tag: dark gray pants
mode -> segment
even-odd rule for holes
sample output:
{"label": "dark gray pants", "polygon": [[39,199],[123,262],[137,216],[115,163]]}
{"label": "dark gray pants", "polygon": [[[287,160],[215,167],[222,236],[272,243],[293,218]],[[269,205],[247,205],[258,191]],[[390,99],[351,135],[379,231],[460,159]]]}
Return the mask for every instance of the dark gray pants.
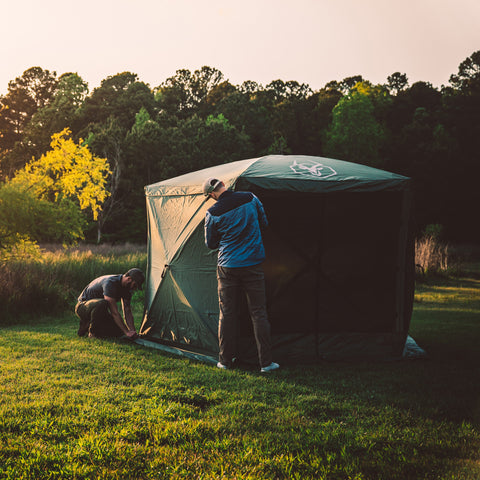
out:
{"label": "dark gray pants", "polygon": [[115,322],[109,310],[109,303],[104,299],[93,299],[83,302],[78,302],[75,308],[75,313],[80,319],[82,323],[89,325],[88,331],[96,336],[101,338],[114,337],[120,337],[124,334]]}
{"label": "dark gray pants", "polygon": [[237,325],[239,306],[239,296],[243,291],[246,296],[249,312],[253,326],[259,361],[261,367],[267,366],[272,362],[270,336],[270,325],[267,317],[264,273],[261,265],[247,267],[231,268],[218,266],[217,271],[219,306],[220,311],[218,336],[219,340],[219,361],[223,364],[229,366],[235,354]]}

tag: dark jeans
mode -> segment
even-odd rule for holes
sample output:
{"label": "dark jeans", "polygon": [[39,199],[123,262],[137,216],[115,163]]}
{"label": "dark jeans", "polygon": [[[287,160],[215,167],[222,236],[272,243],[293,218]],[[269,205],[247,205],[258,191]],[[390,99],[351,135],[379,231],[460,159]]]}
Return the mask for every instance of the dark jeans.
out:
{"label": "dark jeans", "polygon": [[75,308],[75,313],[81,319],[81,324],[84,323],[89,324],[89,332],[98,337],[104,338],[109,337],[121,337],[123,334],[122,330],[116,324],[110,312],[108,302],[103,299],[93,299],[85,302],[78,302]]}
{"label": "dark jeans", "polygon": [[218,337],[219,341],[219,361],[223,364],[229,366],[235,354],[237,325],[239,306],[239,296],[243,291],[246,296],[249,312],[253,326],[260,366],[263,367],[271,364],[270,326],[267,315],[264,275],[261,264],[249,267],[233,268],[217,266],[217,272],[219,305],[220,311]]}

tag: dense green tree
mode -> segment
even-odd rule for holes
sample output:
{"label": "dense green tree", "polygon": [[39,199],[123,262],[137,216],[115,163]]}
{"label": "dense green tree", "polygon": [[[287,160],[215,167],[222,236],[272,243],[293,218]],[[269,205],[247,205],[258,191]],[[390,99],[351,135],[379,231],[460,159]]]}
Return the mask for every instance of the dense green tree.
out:
{"label": "dense green tree", "polygon": [[361,75],[357,75],[355,76],[347,77],[340,81],[334,80],[327,82],[324,88],[325,90],[336,91],[340,92],[343,95],[347,95],[356,84],[365,81]]}
{"label": "dense green tree", "polygon": [[242,84],[238,89],[239,92],[250,96],[254,96],[255,94],[263,89],[260,84],[254,81],[248,80],[242,83]]}
{"label": "dense green tree", "polygon": [[458,74],[452,74],[450,78],[450,82],[455,89],[466,91],[473,89],[471,88],[479,89],[480,75],[480,51],[476,51],[459,65]]}
{"label": "dense green tree", "polygon": [[137,114],[135,123],[125,139],[127,160],[126,161],[126,167],[128,171],[126,176],[132,185],[131,192],[139,190],[143,197],[143,186],[158,181],[161,175],[161,171],[157,168],[161,161],[161,148],[162,130],[159,124],[152,119],[149,113],[144,108]]}
{"label": "dense green tree", "polygon": [[252,157],[254,154],[251,142],[249,136],[244,132],[237,129],[227,118],[221,114],[216,116],[210,115],[205,121],[198,133],[197,138],[198,145],[201,152],[199,159],[201,163],[199,168],[204,168],[218,164],[225,163],[246,158]]}
{"label": "dense green tree", "polygon": [[237,88],[227,81],[225,81],[212,87],[208,93],[205,100],[208,107],[208,111],[213,112],[220,102],[231,95],[237,93]]}
{"label": "dense green tree", "polygon": [[324,154],[324,141],[326,137],[326,132],[332,121],[333,117],[333,110],[343,95],[339,89],[331,82],[329,82],[320,90],[314,94],[313,98],[316,98],[315,119],[312,125],[318,130],[314,133],[314,137],[316,140],[317,146],[316,150],[320,156]]}
{"label": "dense green tree", "polygon": [[130,193],[128,186],[129,181],[127,177],[126,156],[127,145],[126,140],[127,135],[135,123],[137,114],[141,111],[145,111],[150,115],[155,115],[156,109],[154,94],[148,85],[139,81],[137,75],[129,72],[124,72],[104,79],[100,87],[96,88],[86,99],[76,117],[75,129],[77,133],[86,137],[88,144],[95,154],[107,158],[111,171],[109,190],[111,194],[107,200],[95,226],[97,240],[112,238],[128,238],[128,234],[131,229],[129,223],[131,219],[129,215]]}
{"label": "dense green tree", "polygon": [[43,107],[39,108],[25,128],[24,144],[30,155],[37,158],[47,150],[50,142],[50,138],[53,134],[61,131],[65,128],[70,128],[75,124],[79,109],[82,107],[88,93],[88,85],[77,73],[67,73],[60,76],[56,90],[50,103]]}
{"label": "dense green tree", "polygon": [[396,95],[400,92],[404,90],[408,85],[408,79],[406,75],[399,72],[396,72],[391,75],[387,77],[387,88],[391,95]]}
{"label": "dense green tree", "polygon": [[127,192],[124,198],[128,198],[128,203],[121,207],[124,212],[121,229],[116,228],[118,236],[122,236],[139,241],[144,241],[146,237],[146,223],[144,186],[164,179],[163,162],[164,143],[168,143],[168,139],[164,138],[163,128],[151,118],[150,114],[145,109],[141,109],[132,128],[125,138],[125,155],[124,170],[121,183],[121,190]]}
{"label": "dense green tree", "polygon": [[222,72],[217,69],[208,66],[204,66],[199,70],[195,71],[192,80],[192,92],[194,101],[200,106],[199,113],[204,118],[211,113],[211,109],[208,106],[208,99],[213,90],[217,90],[217,88],[221,83],[224,77]]}
{"label": "dense green tree", "polygon": [[[92,140],[99,146],[100,142],[105,145],[107,139],[114,140],[117,150],[117,168],[120,174],[117,180],[118,185],[104,209],[105,214],[101,233],[104,239],[145,241],[146,225],[144,186],[153,183],[206,167],[249,157],[252,151],[248,136],[238,130],[222,115],[211,115],[204,120],[198,114],[185,119],[170,117],[159,124],[152,119],[146,110],[142,110],[137,114],[135,124],[123,139],[120,131],[115,132],[113,128],[103,132],[97,132]],[[107,148],[104,153],[111,155]],[[109,149],[114,145],[106,145]]]}
{"label": "dense green tree", "polygon": [[114,235],[116,230],[123,224],[126,217],[126,206],[129,202],[128,195],[125,188],[122,188],[125,176],[125,139],[127,132],[117,119],[111,115],[105,123],[99,123],[90,125],[90,132],[86,141],[89,147],[95,154],[107,159],[111,173],[109,179],[109,183],[107,188],[110,194],[106,200],[95,224],[96,238],[97,242],[101,241],[104,235]]}
{"label": "dense green tree", "polygon": [[12,175],[16,169],[22,168],[31,156],[24,141],[25,127],[39,109],[49,104],[57,88],[56,72],[50,72],[39,67],[32,67],[24,72],[22,76],[9,82],[7,95],[0,97],[0,149],[1,171],[3,178]]}
{"label": "dense green tree", "polygon": [[218,107],[217,111],[222,113],[239,129],[243,130],[250,138],[254,147],[255,155],[262,155],[268,153],[277,153],[281,154],[292,153],[319,153],[320,135],[315,125],[317,101],[308,85],[292,81],[275,80],[264,88],[254,82],[245,82]]}
{"label": "dense green tree", "polygon": [[421,231],[427,224],[436,223],[445,225],[449,223],[455,213],[452,209],[456,202],[452,195],[451,187],[456,180],[452,177],[452,162],[455,157],[456,143],[439,121],[438,112],[430,112],[426,107],[418,107],[414,113],[410,122],[402,128],[401,132],[391,140],[392,155],[388,165],[388,169],[404,175],[413,178],[414,198],[415,202],[414,217],[417,231]]}
{"label": "dense green tree", "polygon": [[305,100],[312,92],[309,86],[305,84],[300,84],[295,81],[289,81],[285,82],[281,80],[276,80],[268,84],[263,91],[265,96],[267,96],[274,105],[282,102],[286,100],[290,100],[294,99],[299,100]]}
{"label": "dense green tree", "polygon": [[155,89],[155,96],[159,109],[171,115],[176,115],[181,118],[185,118],[194,114],[198,114],[205,117],[210,113],[207,100],[212,91],[216,89],[223,80],[223,75],[219,70],[204,65],[200,70],[197,70],[192,73],[186,69],[177,70],[176,75],[168,79]]}
{"label": "dense green tree", "polygon": [[267,106],[262,105],[262,101],[257,101],[257,95],[261,88],[255,82],[245,82],[237,91],[223,98],[216,106],[213,114],[217,115],[221,114],[228,119],[229,123],[235,127],[237,131],[245,133],[249,139],[253,150],[252,154],[256,156],[260,156],[267,153],[270,146],[274,140],[273,128],[271,118],[272,113]]}
{"label": "dense green tree", "polygon": [[141,108],[145,108],[152,115],[155,110],[155,102],[153,93],[147,84],[139,81],[137,75],[129,72],[124,72],[119,74],[109,77],[101,82],[101,86],[93,90],[92,94],[86,98],[78,113],[76,124],[71,127],[80,136],[87,137],[92,125],[99,124],[104,124],[108,122],[110,118],[115,118],[116,122],[126,131],[130,130],[135,121],[135,117]]}
{"label": "dense green tree", "polygon": [[397,93],[393,98],[386,113],[386,119],[388,127],[394,136],[399,134],[405,126],[411,123],[418,108],[423,108],[431,115],[438,116],[442,106],[442,94],[428,82],[416,82],[410,87]]}
{"label": "dense green tree", "polygon": [[387,93],[379,86],[374,87],[368,82],[361,82],[347,95],[340,100],[333,110],[333,118],[332,123],[326,133],[325,153],[329,156],[380,168],[383,166],[382,150],[387,138],[387,131],[382,122],[377,118],[376,105],[382,105],[388,101]]}
{"label": "dense green tree", "polygon": [[451,204],[455,210],[455,214],[450,216],[449,226],[449,234],[451,238],[467,239],[480,241],[480,224],[476,221],[477,209],[480,204],[480,190],[477,185],[480,177],[480,163],[478,159],[480,132],[480,51],[476,51],[461,63],[457,74],[451,76],[450,81],[453,88],[445,88],[443,92],[443,123],[449,136],[455,139],[456,145],[455,154],[450,163],[449,182],[449,190],[453,196]]}
{"label": "dense green tree", "polygon": [[385,169],[413,178],[413,183],[415,206],[415,223],[418,233],[429,223],[445,223],[448,215],[447,210],[449,203],[444,201],[448,198],[448,193],[441,194],[446,185],[444,180],[448,177],[447,166],[453,151],[454,139],[446,133],[442,120],[442,94],[428,82],[417,82],[412,85],[399,91],[392,97],[392,101],[387,111],[386,118],[389,134],[388,144],[385,150]]}
{"label": "dense green tree", "polygon": [[255,100],[268,111],[273,133],[273,139],[268,148],[268,153],[288,154],[291,153],[305,153],[309,152],[309,146],[306,145],[310,130],[310,124],[312,113],[316,105],[315,101],[307,102],[311,96],[312,92],[309,86],[305,84],[300,84],[295,81],[284,82],[281,80],[276,80],[267,85],[265,89],[259,92]]}
{"label": "dense green tree", "polygon": [[252,148],[248,135],[236,128],[222,113],[218,115],[211,115],[205,120],[196,115],[184,120],[179,120],[176,124],[162,130],[161,141],[158,145],[159,153],[158,172],[161,180],[218,164],[250,157],[253,153]]}
{"label": "dense green tree", "polygon": [[169,78],[158,87],[155,90],[155,99],[158,105],[159,110],[164,113],[170,115],[183,115],[184,118],[189,115],[194,109],[196,107],[190,87],[192,73],[187,69],[177,70],[177,71],[175,76]]}
{"label": "dense green tree", "polygon": [[22,140],[25,126],[39,108],[45,107],[51,100],[56,90],[57,84],[56,73],[45,70],[39,67],[32,67],[24,72],[22,76],[18,77],[14,80],[9,82],[7,95],[0,97],[1,114],[0,119],[0,150],[5,150],[13,148],[15,143]]}
{"label": "dense green tree", "polygon": [[340,89],[342,93],[347,94],[351,91],[353,87],[359,83],[364,81],[363,77],[360,75],[354,75],[356,76],[347,77],[342,80],[339,84]]}
{"label": "dense green tree", "polygon": [[[317,155],[321,155],[321,132],[319,126],[319,107],[317,95],[312,94],[307,97],[291,97],[281,102],[274,107],[272,113],[272,125],[275,137],[275,143],[270,148],[270,152],[275,153],[287,153]],[[281,147],[279,150],[275,145]],[[281,143],[285,141],[285,146]]]}

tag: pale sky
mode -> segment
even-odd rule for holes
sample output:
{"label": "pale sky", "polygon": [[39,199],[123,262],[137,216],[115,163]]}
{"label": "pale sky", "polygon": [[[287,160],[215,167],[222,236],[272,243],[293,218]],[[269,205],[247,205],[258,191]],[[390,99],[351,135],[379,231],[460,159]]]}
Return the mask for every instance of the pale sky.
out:
{"label": "pale sky", "polygon": [[8,84],[30,67],[37,66],[57,73],[76,72],[87,82],[91,91],[107,77],[126,71],[136,73],[140,80],[155,88],[179,69],[197,70],[205,65],[219,69],[232,84],[239,85],[249,79],[265,86],[273,80],[295,80],[317,90],[331,80],[341,80],[347,76],[360,75],[375,84],[386,83],[388,76],[397,71],[407,74],[410,84],[420,80],[430,82],[437,87],[448,84],[450,75],[458,72],[459,64],[480,48],[480,0],[299,0],[0,0],[0,95],[7,92]]}

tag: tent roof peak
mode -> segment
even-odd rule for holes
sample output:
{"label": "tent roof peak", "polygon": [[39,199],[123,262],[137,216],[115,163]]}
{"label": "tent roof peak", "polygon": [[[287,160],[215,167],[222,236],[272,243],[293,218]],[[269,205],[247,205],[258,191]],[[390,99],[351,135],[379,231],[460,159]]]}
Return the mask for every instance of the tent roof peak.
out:
{"label": "tent roof peak", "polygon": [[260,157],[236,161],[211,167],[186,174],[153,184],[145,187],[146,196],[181,195],[201,195],[203,181],[209,177],[215,177],[221,179],[230,189],[239,182],[243,185],[269,190],[315,192],[396,190],[404,188],[409,179],[406,177],[368,166],[331,158],[302,155],[268,155]]}

